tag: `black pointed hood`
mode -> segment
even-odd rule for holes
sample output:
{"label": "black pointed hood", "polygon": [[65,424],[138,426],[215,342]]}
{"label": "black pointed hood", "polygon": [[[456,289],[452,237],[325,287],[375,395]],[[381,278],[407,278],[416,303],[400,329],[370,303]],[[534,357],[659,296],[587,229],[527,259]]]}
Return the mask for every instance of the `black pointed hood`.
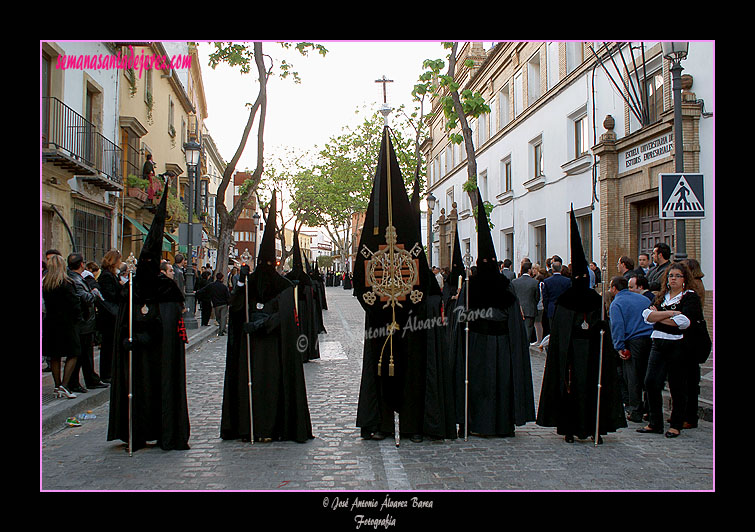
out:
{"label": "black pointed hood", "polygon": [[[429,268],[420,267],[421,263],[428,264],[421,242],[416,214],[411,205],[390,136],[390,127],[384,126],[372,191],[357,251],[353,278],[355,295],[364,309],[380,322],[392,323],[392,309],[398,312],[396,320],[400,323],[404,322],[398,316],[403,315],[420,303],[428,287]],[[392,243],[396,260],[400,256],[404,261],[400,266],[402,274],[402,294],[392,298],[384,292],[388,287],[388,278],[382,267],[381,257],[386,259]],[[389,229],[389,218],[392,222],[393,229]]]}
{"label": "black pointed hood", "polygon": [[271,268],[275,270],[277,259],[275,251],[275,241],[276,237],[275,232],[276,228],[277,206],[275,190],[273,191],[272,198],[268,210],[268,214],[265,223],[266,223],[259,249],[257,263],[257,269],[263,268],[264,269]]}
{"label": "black pointed hood", "polygon": [[447,281],[451,286],[452,294],[455,294],[459,284],[459,278],[464,279],[465,277],[465,268],[461,251],[461,247],[458,232],[458,225],[454,230],[454,241],[452,253],[450,273]]}
{"label": "black pointed hood", "polygon": [[165,183],[160,201],[157,206],[154,216],[140,253],[134,275],[134,293],[137,300],[145,302],[152,301],[181,301],[185,298],[175,282],[169,278],[160,276],[160,265],[162,258],[162,251],[167,208],[167,202],[169,193],[168,184]]}
{"label": "black pointed hood", "polygon": [[509,290],[510,282],[499,270],[487,214],[479,188],[477,188],[477,214],[476,218],[477,234],[477,270],[470,283],[470,309],[484,310],[490,308],[506,309],[516,300],[514,294]]}
{"label": "black pointed hood", "polygon": [[589,287],[589,279],[588,264],[584,252],[581,237],[572,205],[570,213],[570,229],[571,279],[572,285],[558,299],[557,304],[574,311],[581,312],[590,312],[600,309],[601,297],[595,290]]}
{"label": "black pointed hood", "polygon": [[277,202],[274,190],[273,195],[269,206],[266,224],[260,246],[255,270],[249,277],[249,283],[250,299],[264,304],[275,297],[286,288],[292,285],[291,281],[280,275],[276,269],[275,239]]}
{"label": "black pointed hood", "polygon": [[284,276],[291,281],[297,281],[301,284],[306,285],[311,285],[311,277],[305,272],[302,259],[302,255],[299,242],[299,231],[294,231],[293,239],[294,239],[292,250],[292,270]]}

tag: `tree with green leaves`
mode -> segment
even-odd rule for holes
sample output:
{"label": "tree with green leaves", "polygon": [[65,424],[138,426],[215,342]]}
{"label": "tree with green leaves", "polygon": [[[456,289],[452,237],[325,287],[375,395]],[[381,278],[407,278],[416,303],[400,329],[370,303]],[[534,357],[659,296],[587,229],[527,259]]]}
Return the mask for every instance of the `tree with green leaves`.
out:
{"label": "tree with green leaves", "polygon": [[[442,59],[428,60],[424,61],[423,69],[427,71],[422,73],[419,79],[420,83],[416,84],[413,93],[417,97],[429,94],[438,99],[445,118],[445,129],[451,142],[455,144],[464,144],[467,156],[467,172],[468,178],[462,187],[468,195],[475,214],[477,210],[477,168],[475,150],[472,137],[472,132],[467,117],[477,118],[486,113],[490,113],[490,109],[479,92],[464,88],[459,94],[460,83],[456,81],[458,42],[443,42],[444,48],[450,50],[448,57],[448,69],[446,74],[441,74],[441,69],[446,65]],[[485,202],[486,211],[489,215],[493,207],[489,202]],[[474,66],[473,60],[469,59],[464,63],[468,68]],[[431,118],[435,115],[430,114],[427,118]]]}
{"label": "tree with green leaves", "polygon": [[[297,84],[300,80],[297,73],[293,70],[293,65],[282,59],[275,68],[275,60],[269,55],[263,53],[263,46],[262,42],[246,43],[215,42],[214,51],[210,54],[209,63],[214,70],[221,62],[240,69],[242,74],[248,74],[256,68],[257,78],[257,96],[254,102],[249,105],[249,116],[236,151],[225,169],[217,194],[219,198],[224,198],[227,188],[232,181],[239,160],[245,148],[256,119],[257,122],[257,165],[253,172],[248,185],[230,211],[222,201],[218,202],[217,209],[220,220],[220,233],[218,241],[217,271],[223,272],[227,270],[229,253],[233,231],[239,216],[248,203],[251,196],[255,193],[264,172],[264,145],[263,138],[267,107],[267,86],[269,78],[277,71],[281,78],[292,78]],[[311,49],[324,56],[328,52],[323,46],[308,42],[292,44],[301,55],[306,56]],[[292,42],[279,43],[285,48],[291,48]]]}
{"label": "tree with green leaves", "polygon": [[[331,138],[320,151],[316,163],[296,176],[293,182],[294,188],[292,208],[299,208],[301,222],[310,227],[323,227],[330,237],[344,265],[356,246],[354,229],[352,225],[353,214],[366,211],[369,202],[383,130],[383,118],[377,111],[365,117],[355,128],[344,127],[341,135]],[[417,164],[411,138],[406,134],[407,118],[402,106],[396,114],[395,127],[391,127],[394,147],[406,185],[410,187]]]}

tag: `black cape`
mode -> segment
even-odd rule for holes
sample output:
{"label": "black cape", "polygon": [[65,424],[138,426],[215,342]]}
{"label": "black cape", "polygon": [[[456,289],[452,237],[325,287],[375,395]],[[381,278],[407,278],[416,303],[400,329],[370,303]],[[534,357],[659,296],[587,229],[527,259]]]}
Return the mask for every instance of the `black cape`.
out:
{"label": "black cape", "polygon": [[321,307],[315,305],[315,297],[318,297],[314,288],[315,282],[304,270],[301,258],[301,252],[298,243],[298,233],[294,232],[293,268],[284,276],[294,284],[297,295],[296,321],[297,329],[297,339],[303,362],[320,358],[318,335],[321,331],[322,325]]}
{"label": "black cape", "polygon": [[[551,331],[538,409],[537,425],[557,428],[557,434],[570,435],[583,439],[595,434],[598,382],[598,371],[600,347],[600,328],[604,328],[599,433],[606,434],[627,426],[618,383],[617,367],[618,355],[613,347],[609,326],[600,319],[600,307],[573,309],[557,303],[551,325]],[[588,323],[588,330],[582,328],[583,323]],[[598,300],[600,306],[600,296],[595,294]]]}
{"label": "black cape", "polygon": [[[229,314],[228,341],[220,436],[224,439],[251,439],[251,430],[249,412],[249,400],[247,350],[247,342],[250,337],[250,356],[252,363],[252,402],[254,424],[253,429],[255,439],[287,440],[303,442],[313,438],[302,361],[302,354],[297,347],[298,332],[295,319],[293,284],[280,276],[281,281],[277,287],[283,289],[264,303],[252,288],[255,282],[249,280],[249,315],[251,321],[259,320],[261,327],[248,335],[244,330],[246,316],[244,307],[246,286],[237,286],[232,293]],[[262,308],[258,309],[257,302],[262,303]]]}

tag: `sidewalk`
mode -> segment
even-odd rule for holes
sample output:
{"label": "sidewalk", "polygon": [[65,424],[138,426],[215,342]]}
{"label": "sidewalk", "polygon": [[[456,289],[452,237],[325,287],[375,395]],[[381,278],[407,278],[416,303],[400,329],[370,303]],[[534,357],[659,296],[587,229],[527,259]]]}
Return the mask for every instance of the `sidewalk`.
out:
{"label": "sidewalk", "polygon": [[[82,413],[100,406],[110,400],[110,388],[89,389],[87,393],[76,393],[77,397],[73,399],[57,398],[53,396],[54,383],[51,372],[43,372],[41,379],[41,432],[44,437],[66,427],[65,420],[70,417],[76,416]],[[217,334],[217,326],[213,318],[207,326],[199,325],[197,329],[187,329],[188,344],[186,344],[186,352],[210,337]],[[94,353],[95,361],[95,368],[99,368],[99,348],[95,347]],[[84,384],[82,376],[79,381]]]}

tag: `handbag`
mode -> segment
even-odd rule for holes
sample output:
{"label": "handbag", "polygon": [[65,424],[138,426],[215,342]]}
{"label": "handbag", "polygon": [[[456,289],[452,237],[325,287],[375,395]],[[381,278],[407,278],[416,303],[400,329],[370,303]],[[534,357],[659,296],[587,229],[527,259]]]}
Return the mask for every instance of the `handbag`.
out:
{"label": "handbag", "polygon": [[701,318],[693,321],[684,333],[684,339],[687,343],[687,347],[699,365],[706,362],[710,355],[712,350],[712,341],[710,337],[705,319]]}

